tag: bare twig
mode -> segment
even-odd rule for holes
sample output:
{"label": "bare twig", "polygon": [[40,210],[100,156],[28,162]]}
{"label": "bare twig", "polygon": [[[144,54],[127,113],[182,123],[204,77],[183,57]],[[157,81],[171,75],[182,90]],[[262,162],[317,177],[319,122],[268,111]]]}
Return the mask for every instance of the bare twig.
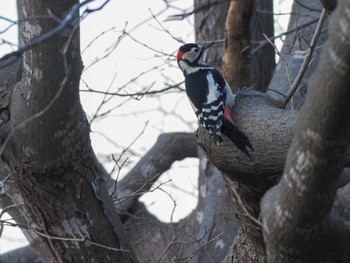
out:
{"label": "bare twig", "polygon": [[106,30],[101,32],[101,33],[92,39],[82,51],[81,53],[84,54],[85,51],[94,44],[94,42],[98,40],[101,37],[107,33],[108,33],[115,30],[115,27],[113,27],[111,28]]}
{"label": "bare twig", "polygon": [[19,224],[15,223],[7,222],[9,221],[0,220],[0,224],[3,224],[7,226],[16,227],[32,231],[38,235],[42,237],[46,238],[50,240],[69,241],[72,242],[81,242],[100,247],[109,250],[121,252],[129,252],[131,251],[120,248],[116,248],[108,246],[106,246],[102,244],[94,242],[84,237],[74,237],[72,238],[68,237],[54,236],[44,233],[42,230],[31,227],[28,225]]}
{"label": "bare twig", "polygon": [[209,9],[214,6],[218,5],[226,1],[231,1],[229,0],[214,0],[202,5],[195,8],[191,11],[189,12],[185,12],[181,14],[171,15],[173,16],[168,16],[165,20],[165,21],[182,20],[196,13]]}
{"label": "bare twig", "polygon": [[141,92],[129,93],[109,92],[96,90],[89,88],[86,90],[80,90],[83,92],[89,92],[103,94],[112,95],[122,97],[133,97],[137,98],[142,97],[146,95],[153,95],[165,92],[166,91],[173,90],[184,91],[184,89],[180,88],[180,85],[184,83],[182,82],[181,82],[174,85],[171,85],[162,89],[158,90],[151,91],[149,90]]}
{"label": "bare twig", "polygon": [[233,187],[230,188],[235,196],[235,200],[238,202],[244,213],[243,215],[250,219],[254,224],[261,228],[262,228],[262,223],[252,215],[251,214],[247,209],[239,195]]}
{"label": "bare twig", "polygon": [[172,34],[169,30],[165,28],[162,24],[153,13],[151,9],[149,9],[150,12],[155,21],[157,22],[164,32],[168,34],[171,38],[180,43],[184,44],[184,41],[178,38]]}
{"label": "bare twig", "polygon": [[[104,105],[113,97],[109,97],[108,99],[108,94],[104,94],[103,98],[101,102],[97,108],[93,116],[90,121],[91,124],[99,115],[100,117],[99,112],[103,106]],[[117,72],[116,70],[112,78],[111,82],[108,87],[107,90],[107,92],[109,92],[113,85],[117,76]]]}
{"label": "bare twig", "polygon": [[[60,23],[58,26],[57,26],[52,30],[47,33],[40,36],[29,43],[21,47],[17,50],[8,54],[7,54],[1,58],[0,59],[0,64],[1,62],[0,68],[2,68],[7,66],[12,62],[11,58],[15,57],[19,57],[25,52],[47,41],[63,31],[65,28],[73,24],[75,24],[80,20],[78,19],[77,18],[78,12],[80,8],[95,0],[86,0],[84,1],[76,4],[72,6],[72,7],[65,17]],[[107,2],[110,0],[106,1]]]}
{"label": "bare twig", "polygon": [[172,233],[172,238],[166,247],[158,258],[156,262],[157,263],[159,263],[164,257],[166,253],[175,242],[177,237],[176,236],[174,228],[171,227]]}
{"label": "bare twig", "polygon": [[[88,65],[84,68],[84,72],[90,68],[96,63],[105,59],[111,54],[112,54],[114,50],[118,47],[121,41],[128,35],[147,22],[153,19],[153,16],[152,16],[150,17],[149,17],[137,24],[133,27],[132,28],[127,30],[126,26],[127,28],[128,23],[125,23],[125,25],[121,35],[118,38],[107,50],[106,54],[105,54],[101,57],[96,58],[92,63]],[[156,16],[156,17],[162,14],[169,9],[166,6],[165,8],[159,11],[159,12],[153,15]]]}
{"label": "bare twig", "polygon": [[118,167],[118,171],[116,180],[115,181],[115,185],[114,189],[110,195],[110,196],[114,196],[114,195],[117,190],[118,179],[122,168],[125,164],[128,159],[127,157],[120,166],[119,163],[124,153],[129,150],[132,145],[141,137],[145,130],[149,122],[147,121],[145,124],[143,129],[142,130],[134,140],[125,148],[123,150],[119,156],[117,160],[113,154],[112,157],[112,158],[115,163],[115,165],[110,173],[111,174],[113,173],[116,168],[117,167]]}
{"label": "bare twig", "polygon": [[[319,19],[319,18],[312,20],[304,24],[297,26],[296,27],[292,29],[275,36],[267,38],[271,41],[275,39],[280,38],[283,36],[288,35],[295,32],[299,30],[315,23],[320,20]],[[269,44],[270,41],[266,40],[262,41],[261,41],[259,45],[251,51],[251,54],[253,54],[260,50],[262,48],[266,45]]]}
{"label": "bare twig", "polygon": [[194,256],[204,248],[210,244],[212,243],[219,238],[225,233],[226,229],[224,230],[220,233],[211,239],[207,242],[200,246],[197,250],[193,252],[193,254],[188,257],[185,262],[189,262]]}
{"label": "bare twig", "polygon": [[327,15],[325,9],[323,9],[319,19],[318,23],[307,52],[305,56],[304,60],[298,73],[293,83],[288,91],[284,100],[281,105],[284,109],[298,88],[307,69],[311,60],[313,52],[316,46],[317,42],[317,41],[321,33],[322,27],[323,24]]}
{"label": "bare twig", "polygon": [[263,35],[268,42],[269,43],[273,46],[276,53],[280,58],[283,61],[287,75],[288,80],[290,88],[291,86],[291,81],[289,69],[288,63],[284,57],[282,56],[277,47],[267,36],[264,32]]}

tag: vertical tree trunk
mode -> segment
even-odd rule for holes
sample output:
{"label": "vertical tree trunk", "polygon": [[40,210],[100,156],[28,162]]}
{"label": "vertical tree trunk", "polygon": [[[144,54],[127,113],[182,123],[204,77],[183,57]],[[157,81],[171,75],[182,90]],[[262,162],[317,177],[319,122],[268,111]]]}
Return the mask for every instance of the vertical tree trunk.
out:
{"label": "vertical tree trunk", "polygon": [[[24,201],[24,205],[29,214],[24,214],[30,223],[30,227],[41,237],[42,244],[51,254],[43,258],[47,262],[105,262],[109,260],[119,262],[135,262],[136,260],[125,237],[120,220],[104,186],[104,181],[91,148],[89,136],[89,126],[81,106],[79,96],[79,84],[82,65],[80,54],[79,29],[78,21],[75,19],[76,25],[69,25],[60,33],[48,41],[24,53],[22,79],[13,90],[11,102],[9,106],[10,121],[5,128],[9,131],[3,139],[6,147],[3,155],[11,170],[12,176]],[[19,41],[22,46],[57,27],[57,21],[50,19],[26,19],[46,15],[48,10],[57,17],[62,19],[77,1],[17,0],[19,20],[24,21],[19,28]],[[79,20],[79,13],[71,14]]]}
{"label": "vertical tree trunk", "polygon": [[[266,92],[267,89],[275,69],[275,53],[274,48],[270,45],[266,45],[255,53],[251,55],[251,84],[254,89],[259,91]],[[260,0],[255,2],[254,11],[250,27],[250,36],[251,40],[250,45],[250,52],[257,46],[259,41],[265,40],[263,33],[270,37],[274,36],[274,25],[273,4],[273,0]]]}
{"label": "vertical tree trunk", "polygon": [[349,15],[350,5],[349,1],[340,1],[339,5],[332,15],[330,26],[330,36],[324,46],[320,58],[320,63],[310,79],[308,87],[308,94],[298,117],[295,134],[288,154],[283,176],[278,185],[268,191],[262,202],[262,210],[263,228],[269,262],[335,262],[344,255],[349,255],[349,245],[350,235],[348,221],[333,218],[330,214],[337,188],[338,179],[347,159],[350,143],[350,44]]}
{"label": "vertical tree trunk", "polygon": [[253,12],[254,0],[235,0],[230,2],[230,6],[227,17],[226,24],[226,29],[225,50],[223,60],[223,74],[233,90],[236,91],[240,88],[251,86],[250,49],[250,29],[251,19]]}
{"label": "vertical tree trunk", "polygon": [[[199,43],[205,41],[223,40],[225,36],[225,26],[228,10],[230,5],[230,1],[222,1],[222,3],[213,6],[209,8],[196,13],[194,17],[195,35],[195,41]],[[224,43],[219,41],[215,46],[211,47],[209,51],[207,52],[205,60],[208,64],[220,70],[221,70],[222,64],[223,55],[224,47],[223,49]],[[203,5],[210,4],[211,0],[194,0],[194,7],[197,8]]]}

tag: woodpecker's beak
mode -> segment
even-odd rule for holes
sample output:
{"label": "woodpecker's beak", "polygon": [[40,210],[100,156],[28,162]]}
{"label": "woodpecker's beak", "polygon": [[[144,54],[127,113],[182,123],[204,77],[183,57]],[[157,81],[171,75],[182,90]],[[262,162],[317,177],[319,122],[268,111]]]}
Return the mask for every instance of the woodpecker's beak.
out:
{"label": "woodpecker's beak", "polygon": [[215,42],[210,42],[212,43],[202,45],[202,50],[205,51],[206,50],[215,44]]}

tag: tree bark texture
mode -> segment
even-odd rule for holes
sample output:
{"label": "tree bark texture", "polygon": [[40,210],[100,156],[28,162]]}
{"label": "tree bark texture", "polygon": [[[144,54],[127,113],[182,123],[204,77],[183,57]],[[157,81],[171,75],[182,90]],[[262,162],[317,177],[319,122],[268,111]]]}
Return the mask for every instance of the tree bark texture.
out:
{"label": "tree bark texture", "polygon": [[259,204],[261,198],[265,192],[277,182],[283,170],[287,150],[292,139],[294,123],[294,111],[283,110],[276,107],[273,100],[267,95],[259,92],[246,90],[238,93],[233,111],[237,127],[248,136],[255,150],[251,152],[252,158],[251,160],[234,146],[228,138],[224,137],[223,142],[220,146],[216,146],[213,140],[207,131],[201,128],[198,129],[198,137],[197,142],[206,154],[208,158],[222,173],[232,200],[233,200],[237,207],[237,215],[239,220],[243,226],[235,240],[232,256],[224,262],[263,262],[266,260],[264,243],[261,228],[258,222],[260,210]]}
{"label": "tree bark texture", "polygon": [[251,86],[250,47],[250,30],[251,20],[253,12],[254,2],[253,0],[235,0],[230,2],[230,5],[226,22],[226,30],[225,47],[223,59],[223,75],[234,91],[237,91],[239,88]]}
{"label": "tree bark texture", "polygon": [[319,65],[309,82],[308,94],[298,117],[295,135],[288,156],[282,179],[277,186],[268,191],[262,202],[262,209],[263,229],[269,262],[334,262],[345,255],[349,256],[350,233],[347,222],[330,216],[330,211],[334,201],[339,176],[347,160],[350,141],[350,88],[350,34],[349,30],[350,18],[350,3],[346,1],[340,1],[339,6],[332,15],[330,29],[330,36],[323,48]]}
{"label": "tree bark texture", "polygon": [[[8,107],[10,120],[1,130],[1,134],[4,150],[1,154],[11,170],[11,177],[21,195],[23,204],[18,204],[23,216],[25,216],[31,229],[41,237],[41,246],[50,252],[42,257],[47,262],[85,262],[90,259],[100,263],[109,260],[127,262],[137,262],[126,238],[119,218],[104,185],[105,183],[90,144],[89,133],[89,126],[81,106],[79,96],[79,84],[82,65],[80,54],[79,26],[68,26],[63,32],[25,53],[23,57],[23,70],[20,81],[14,87]],[[19,25],[19,43],[23,46],[57,26],[57,21],[46,19],[26,19],[48,14],[48,10],[61,19],[77,1],[63,1],[19,0],[17,4],[19,19],[24,22]],[[78,18],[78,13],[74,14]],[[25,209],[20,208],[24,205]]]}
{"label": "tree bark texture", "polygon": [[[220,4],[211,6],[209,9],[205,9],[196,13],[194,17],[195,37],[195,41],[200,43],[205,42],[216,41],[224,39],[225,35],[225,29],[224,27],[230,3],[230,1],[224,0]],[[206,62],[221,71],[223,52],[223,43],[219,41],[219,43],[209,49],[211,50],[206,53]],[[194,0],[194,8],[200,8],[201,6],[210,4],[213,1],[209,0]]]}
{"label": "tree bark texture", "polygon": [[[275,67],[275,53],[274,48],[270,45],[266,45],[255,53],[251,55],[251,60],[250,64],[251,70],[251,85],[254,89],[265,93],[273,75]],[[250,26],[250,39],[251,39],[249,51],[251,52],[253,50],[257,47],[259,42],[265,40],[263,33],[270,37],[274,36],[274,27],[273,4],[273,0],[260,0],[254,2],[254,10]]]}

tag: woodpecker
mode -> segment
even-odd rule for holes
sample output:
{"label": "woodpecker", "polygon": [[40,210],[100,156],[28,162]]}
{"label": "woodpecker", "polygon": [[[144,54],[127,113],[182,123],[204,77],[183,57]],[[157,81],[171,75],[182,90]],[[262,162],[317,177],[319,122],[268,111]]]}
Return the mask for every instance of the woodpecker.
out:
{"label": "woodpecker", "polygon": [[237,147],[251,159],[250,155],[247,148],[254,150],[247,136],[237,128],[232,117],[231,109],[234,104],[236,93],[235,95],[229,85],[218,70],[204,63],[203,58],[207,49],[212,46],[215,42],[205,45],[201,45],[190,43],[181,46],[178,51],[177,56],[177,62],[184,75],[185,79],[186,93],[200,125],[210,132],[216,145],[220,145],[222,140],[221,134],[225,134]]}

